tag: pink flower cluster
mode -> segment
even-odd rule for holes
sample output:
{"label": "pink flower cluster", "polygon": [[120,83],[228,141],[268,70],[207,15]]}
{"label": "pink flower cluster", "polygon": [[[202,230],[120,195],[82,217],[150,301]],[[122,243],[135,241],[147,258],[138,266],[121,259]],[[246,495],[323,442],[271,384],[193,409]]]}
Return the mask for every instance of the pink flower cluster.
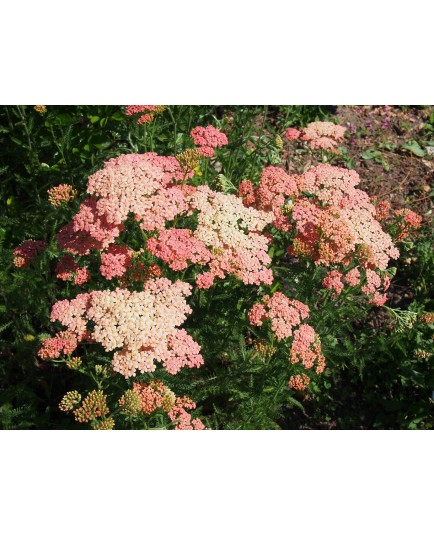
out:
{"label": "pink flower cluster", "polygon": [[301,140],[306,141],[312,149],[325,149],[333,152],[337,152],[336,149],[337,143],[343,140],[346,128],[330,122],[311,122],[307,127],[302,130]]}
{"label": "pink flower cluster", "polygon": [[297,232],[293,246],[288,250],[290,254],[303,254],[326,266],[337,263],[347,265],[356,257],[364,268],[373,268],[386,269],[390,259],[397,259],[400,253],[394,245],[390,236],[384,232],[380,224],[375,218],[375,209],[366,193],[356,188],[360,180],[358,174],[354,171],[325,164],[320,164],[297,178],[300,190],[314,195],[313,200],[300,196],[295,202],[292,212],[292,217],[295,223]]}
{"label": "pink flower cluster", "polygon": [[266,296],[262,298],[261,302],[254,304],[248,314],[249,321],[252,325],[261,326],[265,320],[271,320],[271,330],[275,333],[278,340],[290,337],[293,333],[293,328],[297,326],[305,319],[309,317],[309,310],[308,306],[296,300],[291,300],[280,292],[276,292],[271,296]]}
{"label": "pink flower cluster", "polygon": [[164,111],[166,107],[162,105],[128,105],[125,110],[125,115],[130,116],[138,114],[142,114],[137,120],[137,124],[143,124],[152,122],[156,114]]}
{"label": "pink flower cluster", "polygon": [[167,413],[171,421],[175,423],[175,430],[204,430],[206,429],[204,425],[200,419],[192,419],[190,414],[185,409],[196,409],[196,404],[192,400],[187,397],[178,397],[173,408]]}
{"label": "pink flower cluster", "polygon": [[59,358],[62,353],[64,356],[71,354],[77,347],[79,341],[76,335],[69,331],[64,331],[51,338],[46,338],[43,342],[42,346],[38,352],[38,356],[42,359],[52,359]]}
{"label": "pink flower cluster", "polygon": [[272,215],[244,206],[241,199],[233,195],[227,195],[210,190],[207,186],[199,186],[189,198],[189,203],[192,209],[198,211],[197,218],[198,222],[197,227],[193,234],[195,238],[203,243],[210,251],[211,259],[208,264],[210,271],[200,275],[197,279],[197,283],[200,288],[208,288],[213,284],[215,277],[223,278],[228,274],[233,274],[247,284],[270,284],[273,279],[272,270],[266,267],[272,262],[268,252],[269,238],[261,233],[265,226],[272,221]]}
{"label": "pink flower cluster", "polygon": [[158,257],[165,261],[174,270],[184,270],[188,266],[187,261],[203,265],[211,261],[211,254],[202,241],[198,240],[190,229],[178,229],[174,228],[160,232],[158,238],[150,238],[147,242],[147,248],[153,255]]}
{"label": "pink flower cluster", "polygon": [[[166,221],[171,221],[179,214],[186,212],[188,208],[183,188],[175,183],[191,177],[194,171],[189,172],[186,176],[175,157],[162,157],[153,152],[141,155],[137,154],[123,155],[105,162],[104,168],[89,177],[88,186],[88,193],[93,195],[81,204],[79,211],[68,224],[61,229],[56,237],[61,248],[71,253],[79,255],[88,255],[92,249],[101,250],[107,249],[116,239],[124,228],[123,223],[131,212],[144,230],[164,229]],[[117,262],[112,255],[120,255],[121,251],[108,251],[101,271],[109,274],[111,270],[107,266]],[[121,270],[119,265],[114,271],[118,274]]]}
{"label": "pink flower cluster", "polygon": [[398,232],[396,239],[397,241],[401,241],[406,239],[409,235],[421,226],[422,222],[422,217],[414,212],[408,209],[401,209],[395,211],[395,216],[399,217]]}
{"label": "pink flower cluster", "polygon": [[189,397],[177,397],[161,382],[153,379],[150,384],[134,382],[133,387],[133,391],[140,397],[141,411],[148,415],[161,408],[166,412],[171,421],[175,423],[175,430],[202,430],[207,429],[199,418],[193,419],[186,409],[195,409],[196,405]]}
{"label": "pink flower cluster", "polygon": [[274,218],[273,225],[277,228],[284,231],[288,231],[290,227],[289,221],[287,217],[282,211],[289,199],[297,195],[299,191],[296,176],[292,176],[288,174],[282,169],[278,167],[270,166],[265,168],[262,172],[259,185],[256,191],[256,209],[273,212]]}
{"label": "pink flower cluster", "polygon": [[13,263],[17,268],[21,268],[27,266],[37,255],[40,251],[44,250],[47,246],[47,242],[30,239],[24,241],[16,248],[13,251],[14,256]]}
{"label": "pink flower cluster", "polygon": [[184,174],[177,160],[173,157],[160,157],[153,153],[147,153],[142,155],[134,154],[122,155],[105,163],[103,169],[89,177],[87,192],[98,198],[97,207],[98,214],[114,225],[119,225],[128,218],[129,213],[133,213],[136,220],[144,230],[164,229],[166,221],[171,221],[179,214],[186,211],[188,207],[181,187],[174,185],[175,181],[184,180]]}
{"label": "pink flower cluster", "polygon": [[133,382],[133,390],[140,398],[140,410],[144,413],[148,415],[154,412],[157,408],[161,408],[164,402],[164,398],[168,390],[166,386],[160,381],[153,380],[149,385],[144,382]]}
{"label": "pink flower cluster", "polygon": [[369,303],[371,303],[377,306],[381,306],[387,301],[387,297],[385,293],[388,289],[390,285],[390,278],[387,276],[380,277],[375,271],[368,269],[366,271],[366,284],[362,288],[362,292],[370,297]]}
{"label": "pink flower cluster", "polygon": [[333,270],[328,272],[327,276],[322,283],[324,287],[330,290],[333,290],[336,295],[340,295],[345,285],[342,282],[342,273],[337,270]]}
{"label": "pink flower cluster", "polygon": [[89,281],[90,277],[90,274],[87,268],[81,268],[73,258],[73,257],[69,255],[65,255],[60,258],[55,270],[56,277],[64,281],[72,281],[76,285],[81,285]]}
{"label": "pink flower cluster", "polygon": [[214,147],[221,147],[228,144],[227,136],[214,127],[210,125],[205,128],[200,126],[195,127],[190,134],[199,152],[206,157],[214,157]]}
{"label": "pink flower cluster", "polygon": [[310,377],[305,374],[298,374],[294,376],[291,376],[289,382],[289,386],[290,388],[298,391],[305,391],[310,382]]}
{"label": "pink flower cluster", "polygon": [[325,358],[322,353],[319,338],[314,329],[309,324],[304,324],[294,331],[292,344],[290,352],[290,360],[292,364],[295,364],[301,362],[305,369],[310,369],[316,364],[315,373],[320,374],[325,370]]}
{"label": "pink flower cluster", "polygon": [[73,190],[72,186],[67,184],[61,184],[61,185],[53,187],[48,190],[48,196],[50,204],[56,207],[58,207],[64,203],[68,203],[71,200],[75,198],[76,194],[75,190]]}
{"label": "pink flower cluster", "polygon": [[56,237],[60,248],[77,255],[88,255],[92,249],[101,250],[109,246],[119,235],[123,227],[115,224],[108,221],[106,216],[99,213],[97,207],[97,199],[94,197],[90,197],[81,204],[79,212],[73,217],[72,221],[67,224],[57,233]]}
{"label": "pink flower cluster", "polygon": [[285,132],[285,137],[290,141],[295,140],[293,139],[298,139],[301,135],[302,134],[298,129],[294,128],[288,128]]}
{"label": "pink flower cluster", "polygon": [[[80,340],[86,336],[99,343],[108,351],[116,350],[113,357],[113,369],[126,377],[134,376],[137,369],[143,372],[152,372],[156,369],[155,361],[161,361],[170,374],[176,374],[182,366],[198,367],[203,363],[199,346],[185,331],[177,329],[191,311],[184,298],[191,294],[191,286],[186,283],[179,281],[172,283],[166,278],[149,279],[145,284],[143,292],[132,292],[119,288],[113,291],[94,291],[88,294],[80,294],[71,301],[65,300],[55,303],[52,309],[51,321],[57,320]],[[88,321],[92,321],[93,328],[88,331]]]}
{"label": "pink flower cluster", "polygon": [[106,279],[110,280],[115,277],[122,277],[125,273],[132,262],[132,250],[123,245],[117,245],[111,244],[105,252],[101,254],[101,261],[100,272]]}

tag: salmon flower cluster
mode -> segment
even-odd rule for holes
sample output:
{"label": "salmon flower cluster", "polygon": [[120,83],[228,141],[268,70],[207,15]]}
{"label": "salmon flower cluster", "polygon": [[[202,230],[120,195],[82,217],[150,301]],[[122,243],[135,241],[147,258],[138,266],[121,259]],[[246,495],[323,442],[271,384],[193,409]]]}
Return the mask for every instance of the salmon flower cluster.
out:
{"label": "salmon flower cluster", "polygon": [[118,372],[127,378],[135,375],[137,369],[141,372],[153,372],[156,367],[155,362],[162,362],[169,374],[175,374],[183,367],[198,367],[203,364],[200,347],[185,330],[178,328],[185,320],[191,309],[184,300],[191,292],[191,286],[181,281],[173,283],[163,277],[146,281],[143,292],[133,292],[119,288],[113,291],[96,291],[86,294],[80,294],[73,300],[63,300],[54,304],[51,314],[51,320],[60,322],[67,330],[50,339],[46,339],[39,353],[41,358],[55,358],[74,350],[79,342],[85,339],[101,344],[107,352],[114,351],[112,363],[114,371]]}
{"label": "salmon flower cluster", "polygon": [[197,406],[189,397],[178,397],[162,382],[158,380],[152,380],[148,383],[144,382],[134,382],[132,390],[126,391],[119,401],[119,406],[127,413],[135,415],[142,413],[149,415],[160,409],[167,415],[174,425],[176,430],[202,430],[206,429],[202,421],[198,418],[193,419],[191,415],[187,410],[194,410]]}
{"label": "salmon flower cluster", "polygon": [[214,157],[214,148],[224,146],[228,144],[228,140],[226,135],[214,127],[210,125],[206,127],[197,126],[193,129],[190,134],[199,153],[206,157]]}
{"label": "salmon flower cluster", "polygon": [[125,111],[125,115],[130,116],[141,114],[137,119],[137,124],[144,124],[149,123],[153,121],[156,115],[162,113],[166,108],[166,106],[160,105],[131,105],[126,107]]}
{"label": "salmon flower cluster", "polygon": [[301,131],[295,128],[288,128],[285,132],[285,137],[290,141],[297,139],[307,142],[311,149],[321,149],[328,150],[332,152],[338,152],[337,147],[338,142],[342,142],[347,128],[330,122],[315,121],[310,123],[303,129]]}
{"label": "salmon flower cluster", "polygon": [[257,326],[262,326],[264,322],[269,321],[271,325],[271,329],[279,341],[292,338],[292,343],[290,349],[290,362],[294,365],[300,362],[305,369],[310,369],[316,365],[315,372],[320,375],[325,369],[325,359],[322,353],[319,337],[313,328],[309,325],[301,322],[309,317],[309,310],[308,306],[297,300],[292,300],[287,297],[281,292],[276,292],[271,296],[264,296],[260,302],[254,304],[248,313],[248,317],[251,324]]}
{"label": "salmon flower cluster", "polygon": [[57,207],[67,203],[76,197],[77,193],[70,184],[62,184],[61,185],[53,187],[48,190],[48,196],[49,202],[52,206]]}

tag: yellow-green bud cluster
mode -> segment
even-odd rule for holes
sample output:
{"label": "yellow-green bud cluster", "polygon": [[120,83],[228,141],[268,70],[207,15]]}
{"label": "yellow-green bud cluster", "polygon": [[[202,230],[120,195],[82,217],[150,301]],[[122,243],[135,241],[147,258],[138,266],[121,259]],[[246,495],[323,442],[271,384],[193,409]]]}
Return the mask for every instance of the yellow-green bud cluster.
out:
{"label": "yellow-green bud cluster", "polygon": [[115,427],[115,422],[113,418],[110,417],[105,419],[97,421],[92,422],[91,427],[95,430],[111,430]]}
{"label": "yellow-green bud cluster", "polygon": [[132,390],[127,390],[121,397],[118,401],[120,408],[121,406],[124,412],[132,415],[136,415],[140,413],[141,409],[141,400],[139,394]]}
{"label": "yellow-green bud cluster", "polygon": [[74,390],[74,391],[67,392],[62,399],[59,405],[60,410],[66,412],[71,411],[74,407],[80,403],[81,399],[81,395],[78,391]]}
{"label": "yellow-green bud cluster", "polygon": [[106,401],[106,396],[101,390],[95,391],[90,392],[87,396],[83,401],[81,407],[80,407],[74,411],[75,420],[79,422],[88,422],[91,420],[102,417],[109,413]]}
{"label": "yellow-green bud cluster", "polygon": [[280,135],[277,134],[275,137],[274,141],[277,148],[280,150],[283,148],[283,141]]}
{"label": "yellow-green bud cluster", "polygon": [[179,154],[178,154],[176,158],[181,166],[189,169],[193,169],[197,167],[200,163],[201,155],[196,149],[189,149]]}
{"label": "yellow-green bud cluster", "polygon": [[176,400],[176,397],[174,393],[168,388],[166,388],[166,391],[163,397],[162,403],[162,407],[163,411],[168,412],[172,409],[175,404]]}
{"label": "yellow-green bud cluster", "polygon": [[76,370],[80,368],[82,364],[82,359],[79,357],[71,357],[69,361],[66,364],[67,368],[71,369],[72,370]]}

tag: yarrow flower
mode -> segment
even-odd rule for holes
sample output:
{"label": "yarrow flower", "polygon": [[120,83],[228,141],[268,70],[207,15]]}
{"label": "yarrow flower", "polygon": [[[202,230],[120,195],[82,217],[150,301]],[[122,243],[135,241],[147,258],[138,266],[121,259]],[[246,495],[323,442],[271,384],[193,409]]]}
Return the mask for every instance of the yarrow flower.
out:
{"label": "yarrow flower", "polygon": [[307,125],[307,127],[302,130],[301,140],[306,141],[312,149],[325,149],[334,152],[339,152],[336,150],[337,142],[342,141],[346,130],[346,128],[335,124],[331,122],[312,122]]}
{"label": "yarrow flower", "polygon": [[36,111],[41,114],[45,114],[47,111],[47,109],[45,105],[35,105],[34,107],[35,111]]}
{"label": "yarrow flower", "polygon": [[324,287],[330,290],[333,290],[336,295],[340,295],[344,286],[342,282],[342,273],[337,270],[333,270],[328,272],[327,276],[322,283]]}
{"label": "yarrow flower", "polygon": [[305,374],[297,374],[299,375],[291,376],[289,382],[289,386],[290,388],[298,391],[302,391],[306,390],[310,382],[310,377]]}
{"label": "yarrow flower", "polygon": [[321,348],[321,343],[318,336],[313,328],[309,324],[304,324],[294,331],[293,340],[290,352],[290,360],[292,364],[295,364],[301,361],[301,362],[306,369],[310,369],[316,364],[315,372],[320,375],[325,369],[325,358],[322,353]]}
{"label": "yarrow flower", "polygon": [[169,229],[159,233],[158,239],[154,238],[147,239],[147,248],[153,255],[158,257],[165,261],[174,270],[184,270],[188,266],[187,261],[203,265],[211,261],[211,254],[203,242],[194,237],[192,231],[188,229]]}
{"label": "yarrow flower", "polygon": [[300,190],[313,194],[312,200],[301,196],[295,202],[292,213],[297,232],[293,244],[287,252],[297,255],[301,254],[311,258],[317,263],[327,266],[340,263],[347,266],[354,258],[358,259],[363,268],[378,268],[385,271],[390,259],[397,259],[400,253],[394,245],[390,236],[384,232],[380,224],[375,218],[375,209],[366,193],[356,188],[360,180],[357,172],[324,164],[320,164],[297,178]]}
{"label": "yarrow flower", "polygon": [[301,135],[302,134],[298,129],[294,128],[288,128],[285,132],[285,137],[290,141],[295,140],[293,139],[298,139]]}
{"label": "yarrow flower", "polygon": [[133,385],[133,392],[139,397],[140,411],[148,415],[160,408],[167,413],[169,418],[175,425],[175,430],[204,430],[205,426],[199,418],[193,419],[191,415],[185,409],[195,409],[196,405],[189,397],[176,397],[174,393],[162,382],[157,380],[152,380],[149,384],[142,382],[135,382]]}
{"label": "yarrow flower", "polygon": [[71,255],[63,255],[60,259],[55,269],[56,277],[64,281],[72,281],[76,285],[82,285],[90,280],[90,274],[87,268],[81,268]]}
{"label": "yarrow flower", "polygon": [[197,149],[187,149],[187,150],[177,155],[176,158],[180,165],[184,168],[190,169],[191,170],[196,168],[200,164],[201,154]]}
{"label": "yarrow flower", "polygon": [[253,305],[248,314],[249,321],[252,325],[261,326],[265,320],[271,320],[271,330],[275,333],[278,341],[292,336],[294,327],[298,326],[303,320],[309,317],[309,310],[308,306],[296,300],[291,300],[280,292],[276,292],[271,296],[265,296],[260,302]]}
{"label": "yarrow flower", "polygon": [[227,136],[214,127],[210,125],[205,128],[200,126],[195,127],[190,134],[194,142],[197,147],[197,151],[206,157],[210,157],[214,156],[214,147],[221,147],[228,144]]}
{"label": "yarrow flower", "polygon": [[142,408],[142,404],[140,395],[134,390],[127,390],[121,397],[118,402],[119,405],[123,410],[125,412],[132,415],[136,415],[139,414]]}
{"label": "yarrow flower", "polygon": [[59,358],[61,354],[65,355],[70,355],[77,347],[79,340],[75,334],[69,331],[65,331],[58,334],[53,338],[46,338],[43,342],[42,346],[38,352],[38,356],[42,359],[52,359]]}
{"label": "yarrow flower", "polygon": [[[115,350],[112,363],[113,369],[128,378],[135,375],[137,368],[142,372],[152,372],[156,369],[155,361],[161,361],[170,374],[176,374],[182,366],[199,367],[203,362],[199,347],[186,331],[177,329],[191,311],[184,298],[191,294],[191,286],[181,281],[173,283],[164,278],[147,280],[143,292],[131,292],[125,289],[117,289],[113,291],[94,291],[88,294],[80,294],[71,301],[65,300],[55,303],[52,309],[51,320],[58,321],[68,329],[65,333],[74,334],[76,343],[86,338],[102,345],[106,351]],[[60,335],[51,343],[45,342],[39,356],[44,358],[51,349],[51,345],[56,345],[54,349],[58,355],[64,350],[57,341]],[[92,321],[93,328],[88,327],[88,321]]]}
{"label": "yarrow flower", "polygon": [[53,187],[48,190],[48,197],[50,204],[54,206],[54,207],[58,207],[65,203],[67,203],[76,197],[77,193],[71,185],[65,184],[61,184],[61,185]]}
{"label": "yarrow flower", "polygon": [[17,268],[21,268],[29,265],[30,261],[34,259],[40,251],[44,250],[47,246],[47,242],[30,239],[24,241],[16,248],[13,251],[14,256],[13,263]]}
{"label": "yarrow flower", "polygon": [[398,217],[398,232],[396,238],[398,242],[405,240],[412,233],[416,230],[421,227],[422,221],[422,217],[414,212],[408,209],[401,209],[395,211],[395,216]]}
{"label": "yarrow flower", "polygon": [[197,218],[198,224],[193,234],[195,238],[202,242],[211,251],[211,259],[208,265],[210,270],[196,280],[199,288],[209,288],[216,277],[223,279],[228,274],[233,274],[247,284],[269,284],[273,281],[272,270],[266,267],[272,262],[268,252],[269,238],[261,233],[265,226],[272,221],[272,216],[261,211],[245,207],[241,199],[233,195],[228,195],[210,190],[207,186],[199,186],[189,198],[189,204],[193,210],[198,210]]}
{"label": "yarrow flower", "polygon": [[101,261],[100,272],[106,279],[110,280],[115,277],[119,277],[123,276],[132,262],[132,256],[133,252],[127,247],[123,245],[117,245],[111,244],[105,252],[101,254]]}
{"label": "yarrow flower", "polygon": [[202,430],[206,429],[205,426],[201,420],[197,418],[193,420],[191,416],[185,409],[196,409],[196,404],[192,400],[187,397],[180,397],[176,399],[175,405],[172,408],[168,413],[169,418],[174,422],[176,430]]}
{"label": "yarrow flower", "polygon": [[142,114],[137,120],[137,124],[142,124],[149,123],[153,121],[156,115],[161,113],[168,107],[161,105],[131,105],[126,107],[125,111],[125,115],[130,116],[138,114]]}

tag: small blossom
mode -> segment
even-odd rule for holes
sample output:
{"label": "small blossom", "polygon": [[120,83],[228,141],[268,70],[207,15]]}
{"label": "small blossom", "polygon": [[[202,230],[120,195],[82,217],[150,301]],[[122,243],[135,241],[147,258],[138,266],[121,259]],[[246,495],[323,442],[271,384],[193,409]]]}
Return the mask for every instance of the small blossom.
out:
{"label": "small blossom", "polygon": [[77,193],[72,187],[71,185],[65,184],[61,184],[61,185],[53,187],[48,190],[48,197],[50,204],[54,206],[54,207],[58,207],[65,203],[67,203],[76,197]]}

